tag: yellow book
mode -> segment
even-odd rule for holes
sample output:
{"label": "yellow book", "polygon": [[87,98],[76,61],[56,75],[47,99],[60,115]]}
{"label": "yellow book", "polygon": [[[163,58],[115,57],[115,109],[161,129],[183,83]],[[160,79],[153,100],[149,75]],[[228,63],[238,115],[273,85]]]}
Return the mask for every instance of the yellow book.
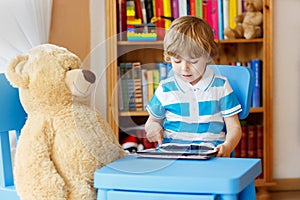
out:
{"label": "yellow book", "polygon": [[229,0],[229,27],[231,28],[235,28],[236,26],[236,21],[235,23],[234,19],[237,15],[237,0]]}
{"label": "yellow book", "polygon": [[153,76],[153,70],[149,70],[147,71],[148,87],[148,103],[152,97],[154,93],[154,89]]}
{"label": "yellow book", "polygon": [[[163,8],[164,16],[166,17],[170,17],[172,16],[171,5],[171,0],[163,0]],[[165,29],[168,30],[168,28],[169,28],[171,24],[171,20],[165,19]]]}

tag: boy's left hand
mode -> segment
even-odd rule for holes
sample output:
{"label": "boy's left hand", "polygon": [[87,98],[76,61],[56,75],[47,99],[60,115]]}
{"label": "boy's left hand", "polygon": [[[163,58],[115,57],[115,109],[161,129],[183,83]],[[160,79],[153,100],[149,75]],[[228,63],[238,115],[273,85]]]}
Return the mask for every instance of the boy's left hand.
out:
{"label": "boy's left hand", "polygon": [[231,149],[227,146],[225,144],[221,144],[217,146],[216,149],[218,152],[217,157],[230,157],[231,151]]}

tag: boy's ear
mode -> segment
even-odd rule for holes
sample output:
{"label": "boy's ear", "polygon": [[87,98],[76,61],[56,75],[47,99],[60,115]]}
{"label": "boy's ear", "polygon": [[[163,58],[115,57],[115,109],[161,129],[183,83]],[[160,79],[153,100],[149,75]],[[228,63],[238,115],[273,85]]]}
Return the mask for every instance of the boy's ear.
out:
{"label": "boy's ear", "polygon": [[23,72],[24,66],[28,60],[28,56],[26,55],[20,55],[11,60],[8,66],[7,67],[5,74],[7,79],[8,79],[12,86],[18,88],[27,88],[29,83],[29,78],[27,74]]}

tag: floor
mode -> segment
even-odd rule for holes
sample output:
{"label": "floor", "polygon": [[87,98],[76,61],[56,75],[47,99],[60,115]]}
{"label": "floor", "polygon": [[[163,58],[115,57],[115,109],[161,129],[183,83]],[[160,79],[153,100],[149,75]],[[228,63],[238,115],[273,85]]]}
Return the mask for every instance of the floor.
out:
{"label": "floor", "polygon": [[271,192],[271,199],[274,200],[300,200],[300,191],[292,191],[288,192]]}

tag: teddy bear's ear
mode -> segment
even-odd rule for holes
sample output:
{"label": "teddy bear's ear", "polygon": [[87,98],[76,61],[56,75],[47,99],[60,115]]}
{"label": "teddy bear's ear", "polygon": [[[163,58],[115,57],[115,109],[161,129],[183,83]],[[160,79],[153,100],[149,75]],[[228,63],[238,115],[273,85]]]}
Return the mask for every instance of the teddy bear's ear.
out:
{"label": "teddy bear's ear", "polygon": [[24,55],[20,55],[11,60],[8,66],[7,67],[5,74],[7,78],[13,87],[22,88],[27,88],[29,83],[29,78],[27,74],[25,73],[24,72],[24,66],[28,60],[28,56]]}

